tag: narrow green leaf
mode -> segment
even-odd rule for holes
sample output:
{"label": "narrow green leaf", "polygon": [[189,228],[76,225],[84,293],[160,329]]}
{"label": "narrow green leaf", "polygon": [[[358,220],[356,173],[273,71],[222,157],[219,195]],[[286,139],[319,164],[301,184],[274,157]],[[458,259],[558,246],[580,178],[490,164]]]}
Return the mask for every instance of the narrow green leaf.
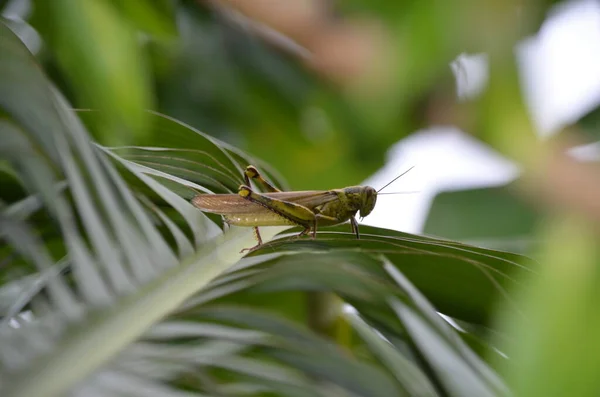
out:
{"label": "narrow green leaf", "polygon": [[[230,233],[219,241],[206,245],[195,255],[187,260],[181,265],[166,272],[144,288],[103,312],[98,313],[61,340],[51,354],[38,358],[31,368],[24,372],[10,375],[10,383],[3,379],[3,394],[18,397],[22,396],[41,395],[51,396],[61,394],[100,366],[143,333],[152,324],[174,309],[193,293],[201,289],[241,257],[238,252],[252,239],[251,231],[240,233]],[[73,366],[72,362],[77,362],[78,366]]]}
{"label": "narrow green leaf", "polygon": [[374,355],[378,357],[396,378],[408,395],[413,396],[438,396],[434,386],[421,369],[405,357],[392,345],[388,342],[372,328],[365,323],[356,313],[346,313],[345,316],[369,346]]}
{"label": "narrow green leaf", "polygon": [[[396,298],[390,300],[391,306],[398,315],[411,338],[421,353],[425,356],[447,388],[453,395],[478,395],[477,390],[485,395],[506,394],[508,390],[498,375],[490,368],[473,352],[467,346],[456,333],[435,311],[433,307],[417,289],[388,261],[384,266],[393,278],[407,295],[410,305]],[[460,379],[466,384],[457,384],[456,379]],[[469,392],[471,394],[460,394]]]}
{"label": "narrow green leaf", "polygon": [[[354,252],[365,254],[384,254],[435,306],[437,310],[449,316],[473,323],[489,325],[493,310],[499,300],[504,300],[516,311],[520,310],[511,293],[512,287],[516,285],[519,275],[531,273],[532,260],[521,255],[471,246],[465,244],[408,234],[380,228],[361,226],[361,237],[359,241],[349,230],[349,225],[342,225],[330,228],[324,228],[318,232],[316,240],[283,238],[274,240],[252,255],[275,252],[286,253],[310,252],[314,254],[337,253],[350,255]],[[376,266],[369,266],[370,271],[375,271]]]}

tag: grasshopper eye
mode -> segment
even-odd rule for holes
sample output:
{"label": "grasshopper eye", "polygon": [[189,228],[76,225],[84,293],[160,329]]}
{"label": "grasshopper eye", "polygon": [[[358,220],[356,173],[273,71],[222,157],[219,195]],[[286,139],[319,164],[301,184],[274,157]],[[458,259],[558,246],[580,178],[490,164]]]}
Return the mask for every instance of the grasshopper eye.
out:
{"label": "grasshopper eye", "polygon": [[376,190],[371,187],[365,187],[362,196],[360,212],[360,216],[364,218],[370,214],[374,208],[376,203],[377,195]]}

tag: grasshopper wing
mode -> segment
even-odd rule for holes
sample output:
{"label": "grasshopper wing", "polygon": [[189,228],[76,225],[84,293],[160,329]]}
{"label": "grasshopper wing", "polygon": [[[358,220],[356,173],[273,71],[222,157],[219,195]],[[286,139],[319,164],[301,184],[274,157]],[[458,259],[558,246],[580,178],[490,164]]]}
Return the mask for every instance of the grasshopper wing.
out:
{"label": "grasshopper wing", "polygon": [[194,206],[205,212],[218,214],[223,216],[226,222],[232,225],[243,226],[273,226],[294,225],[294,223],[261,205],[247,200],[236,194],[221,194],[217,195],[205,194],[194,197],[191,201]]}
{"label": "grasshopper wing", "polygon": [[258,211],[261,209],[268,212],[268,210],[260,205],[249,201],[236,194],[201,194],[194,197],[191,202],[194,206],[205,212],[214,213],[223,215],[243,213]]}
{"label": "grasshopper wing", "polygon": [[317,207],[330,202],[338,200],[338,197],[336,193],[332,191],[293,191],[289,192],[281,192],[265,193],[264,195],[274,199],[291,202],[298,204],[313,210]]}

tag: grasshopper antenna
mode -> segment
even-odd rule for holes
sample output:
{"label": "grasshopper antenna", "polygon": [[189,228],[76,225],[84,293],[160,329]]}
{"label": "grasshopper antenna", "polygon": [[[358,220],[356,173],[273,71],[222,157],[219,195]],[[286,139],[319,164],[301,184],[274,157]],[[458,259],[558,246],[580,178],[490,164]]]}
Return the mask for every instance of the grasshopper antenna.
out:
{"label": "grasshopper antenna", "polygon": [[413,194],[420,193],[420,191],[407,191],[405,192],[392,192],[378,193],[378,195],[385,195],[402,194]]}
{"label": "grasshopper antenna", "polygon": [[[407,170],[398,176],[388,183],[378,190],[377,189],[377,193],[378,193],[385,188],[390,185],[404,175],[414,168],[414,165]],[[384,192],[383,194],[385,194]]]}

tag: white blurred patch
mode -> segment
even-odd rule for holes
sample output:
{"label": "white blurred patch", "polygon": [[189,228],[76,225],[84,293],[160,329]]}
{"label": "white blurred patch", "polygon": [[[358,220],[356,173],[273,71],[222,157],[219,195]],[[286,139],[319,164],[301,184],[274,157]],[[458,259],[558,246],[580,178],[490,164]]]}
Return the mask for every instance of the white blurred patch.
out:
{"label": "white blurred patch", "polygon": [[519,174],[516,166],[470,136],[460,130],[449,128],[437,128],[430,130],[418,132],[397,144],[390,150],[390,160],[386,166],[363,183],[378,189],[411,166],[416,167],[382,192],[417,191],[419,193],[395,195],[379,195],[375,209],[362,223],[382,227],[416,233],[421,231],[432,200],[439,191],[456,190],[494,185],[502,185],[511,181]]}
{"label": "white blurred patch", "polygon": [[482,93],[487,85],[489,78],[489,69],[488,58],[486,54],[478,54],[472,55],[462,53],[450,65],[456,80],[458,98],[462,100],[467,100],[475,98]]}
{"label": "white blurred patch", "polygon": [[576,147],[569,150],[569,154],[575,158],[582,161],[598,161],[600,158],[600,142],[593,143]]}
{"label": "white blurred patch", "polygon": [[600,104],[600,2],[592,0],[567,2],[554,10],[553,14],[543,25],[538,35],[523,42],[517,49],[519,56],[521,73],[523,77],[526,95],[533,118],[542,135],[548,136],[565,125],[575,121]]}

